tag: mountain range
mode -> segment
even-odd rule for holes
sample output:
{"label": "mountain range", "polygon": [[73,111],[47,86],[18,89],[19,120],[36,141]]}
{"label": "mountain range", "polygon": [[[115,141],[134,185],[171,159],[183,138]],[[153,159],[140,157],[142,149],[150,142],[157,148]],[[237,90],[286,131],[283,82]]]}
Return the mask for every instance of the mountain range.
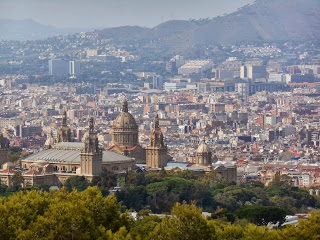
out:
{"label": "mountain range", "polygon": [[43,25],[31,19],[19,20],[4,19],[0,19],[0,40],[14,40],[18,41],[33,40],[43,39],[54,36],[61,35],[69,34],[70,33],[74,33],[83,31],[79,29],[67,28],[57,28],[53,26]]}
{"label": "mountain range", "polygon": [[[314,39],[319,39],[320,35],[320,0],[256,0],[253,4],[245,6],[230,14],[209,19],[191,20],[174,20],[165,22],[153,28],[147,28],[136,26],[127,26],[98,30],[99,38],[104,39],[109,39],[118,43],[124,43],[137,42],[142,43],[145,49],[162,49],[162,48],[179,50],[183,51],[197,45],[208,44],[231,44],[244,42],[267,41],[278,41]],[[59,29],[52,26],[47,26],[39,24],[32,20],[12,20],[0,19],[0,39],[7,40],[30,40],[43,38],[58,35],[76,32],[78,29]]]}
{"label": "mountain range", "polygon": [[161,48],[165,46],[169,49],[172,49],[184,51],[198,45],[217,44],[226,44],[243,43],[263,41],[299,41],[307,39],[320,39],[320,19],[319,15],[320,9],[320,0],[256,0],[253,4],[245,6],[230,14],[210,19],[190,20],[189,21],[179,20],[169,21],[152,28],[130,27],[110,28],[99,31],[100,38],[105,38],[119,42],[124,42],[140,41],[145,42],[144,48]]}

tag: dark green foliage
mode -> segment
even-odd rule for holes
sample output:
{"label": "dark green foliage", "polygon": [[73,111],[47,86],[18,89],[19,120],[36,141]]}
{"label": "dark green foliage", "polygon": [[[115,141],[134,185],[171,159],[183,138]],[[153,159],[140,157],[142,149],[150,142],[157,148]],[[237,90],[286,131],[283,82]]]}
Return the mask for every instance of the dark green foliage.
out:
{"label": "dark green foliage", "polygon": [[85,178],[84,176],[71,176],[65,181],[64,186],[69,192],[73,191],[74,188],[78,191],[80,192],[85,190],[90,184]]}
{"label": "dark green foliage", "polygon": [[144,208],[146,204],[147,192],[146,188],[143,186],[128,185],[123,188],[122,191],[116,193],[116,195],[119,201],[123,203],[128,209],[132,208],[138,211]]}
{"label": "dark green foliage", "polygon": [[24,179],[22,175],[22,172],[20,171],[16,171],[12,177],[10,179],[10,183],[12,187],[17,189],[18,188],[24,183]]}
{"label": "dark green foliage", "polygon": [[9,147],[8,152],[8,160],[9,162],[13,162],[13,163],[17,161],[20,158],[22,150],[21,147],[17,146],[11,146],[13,147]]}
{"label": "dark green foliage", "polygon": [[235,215],[239,218],[241,219],[245,218],[251,222],[260,226],[262,225],[266,225],[271,222],[274,224],[279,223],[279,227],[281,225],[285,222],[286,211],[278,207],[268,206],[249,205],[251,206],[246,206],[239,209],[235,211]]}
{"label": "dark green foliage", "polygon": [[224,208],[218,208],[215,212],[211,214],[211,218],[213,219],[217,219],[233,223],[235,221],[235,217],[233,213],[228,210]]}
{"label": "dark green foliage", "polygon": [[105,196],[109,193],[109,189],[111,189],[117,185],[117,176],[115,173],[108,171],[104,170],[100,175],[101,176],[94,176],[92,182],[91,181],[91,186],[98,186],[100,189],[103,195]]}

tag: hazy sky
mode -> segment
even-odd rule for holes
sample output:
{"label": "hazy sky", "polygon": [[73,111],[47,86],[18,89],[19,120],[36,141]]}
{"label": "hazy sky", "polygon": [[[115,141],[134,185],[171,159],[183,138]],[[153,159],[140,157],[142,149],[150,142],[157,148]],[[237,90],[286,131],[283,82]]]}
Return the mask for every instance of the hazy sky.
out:
{"label": "hazy sky", "polygon": [[234,11],[238,8],[247,4],[251,4],[255,0],[0,0],[0,18],[17,19],[32,19],[40,23],[60,27],[72,27],[89,28],[108,27],[128,25],[135,25],[151,27],[168,20],[177,19],[202,18],[213,17]]}

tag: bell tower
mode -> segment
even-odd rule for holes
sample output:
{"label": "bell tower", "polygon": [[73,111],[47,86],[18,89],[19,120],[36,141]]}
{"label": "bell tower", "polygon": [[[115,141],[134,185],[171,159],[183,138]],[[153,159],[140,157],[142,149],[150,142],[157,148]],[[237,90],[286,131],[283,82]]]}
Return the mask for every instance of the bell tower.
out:
{"label": "bell tower", "polygon": [[155,116],[154,123],[154,127],[151,133],[150,138],[150,143],[147,147],[146,152],[146,161],[147,165],[153,168],[161,168],[166,166],[167,164],[167,146],[164,144],[162,131],[161,130],[159,126],[159,118],[157,113]]}
{"label": "bell tower", "polygon": [[89,121],[89,129],[84,140],[84,147],[80,154],[81,170],[81,175],[90,176],[94,176],[99,175],[102,171],[102,152],[98,144],[98,139],[94,131],[94,127],[93,118],[92,116]]}
{"label": "bell tower", "polygon": [[67,119],[66,110],[64,110],[63,113],[62,122],[61,126],[58,131],[57,142],[71,142],[71,131],[69,127],[67,125]]}

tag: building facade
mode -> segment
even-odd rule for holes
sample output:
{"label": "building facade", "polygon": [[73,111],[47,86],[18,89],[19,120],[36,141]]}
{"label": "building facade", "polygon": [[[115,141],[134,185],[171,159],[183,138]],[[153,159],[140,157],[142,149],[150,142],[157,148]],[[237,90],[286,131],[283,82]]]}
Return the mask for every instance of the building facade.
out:
{"label": "building facade", "polygon": [[128,104],[126,98],[123,102],[123,106],[122,111],[117,117],[113,124],[112,131],[112,144],[108,148],[108,150],[127,156],[135,158],[137,163],[142,164],[146,164],[146,158],[145,149],[140,146],[138,140],[138,133],[139,135],[138,126],[134,118],[128,111]]}
{"label": "building facade", "polygon": [[166,166],[167,164],[167,147],[164,143],[163,136],[162,132],[159,126],[159,117],[157,113],[155,116],[154,123],[154,127],[151,133],[150,139],[150,143],[147,147],[146,152],[146,164],[152,168],[162,168]]}

